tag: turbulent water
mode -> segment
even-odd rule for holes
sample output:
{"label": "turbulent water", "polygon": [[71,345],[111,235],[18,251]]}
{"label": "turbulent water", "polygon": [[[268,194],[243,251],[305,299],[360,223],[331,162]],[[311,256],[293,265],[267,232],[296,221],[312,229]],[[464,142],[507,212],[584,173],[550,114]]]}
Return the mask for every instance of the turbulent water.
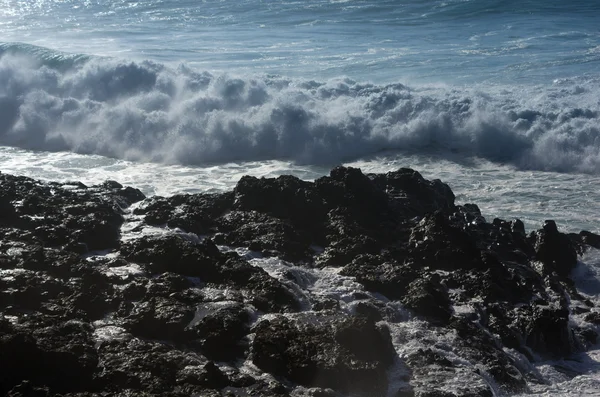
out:
{"label": "turbulent water", "polygon": [[[51,180],[80,180],[89,184],[111,178],[140,188],[149,195],[231,189],[241,175],[272,176],[291,173],[306,179],[318,178],[338,163],[351,164],[373,173],[405,166],[413,167],[429,178],[441,178],[452,186],[460,203],[477,202],[486,217],[521,218],[529,229],[552,217],[564,231],[600,230],[600,29],[600,3],[593,0],[509,0],[391,0],[231,1],[151,0],[145,1],[3,0],[0,13],[0,170]],[[554,376],[548,371],[553,385],[539,393],[594,394],[593,384]],[[598,257],[587,256],[580,282],[596,280]],[[600,379],[597,361],[590,357],[579,364],[588,379]],[[592,284],[585,292],[597,298],[600,290]]]}

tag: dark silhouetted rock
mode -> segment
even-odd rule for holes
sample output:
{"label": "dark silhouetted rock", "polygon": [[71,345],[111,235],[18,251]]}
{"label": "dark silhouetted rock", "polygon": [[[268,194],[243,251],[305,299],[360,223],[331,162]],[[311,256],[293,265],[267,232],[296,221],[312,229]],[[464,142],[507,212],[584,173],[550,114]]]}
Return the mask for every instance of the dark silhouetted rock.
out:
{"label": "dark silhouetted rock", "polygon": [[330,388],[341,392],[373,396],[384,396],[387,391],[387,381],[386,370],[394,360],[395,354],[388,330],[377,326],[372,322],[360,317],[321,326],[296,322],[280,317],[275,319],[260,322],[254,329],[255,335],[252,347],[252,359],[254,364],[263,370],[301,384],[312,387]]}
{"label": "dark silhouetted rock", "polygon": [[199,305],[196,316],[186,329],[187,335],[206,357],[220,361],[232,361],[243,356],[246,345],[242,339],[249,333],[250,312],[242,305],[234,303],[227,303],[223,304],[216,302]]}
{"label": "dark silhouetted rock", "polygon": [[577,252],[573,244],[567,235],[559,232],[554,221],[549,220],[544,223],[543,229],[533,234],[536,256],[545,266],[544,270],[547,274],[554,271],[560,276],[567,277],[577,264]]}
{"label": "dark silhouetted rock", "polygon": [[[528,235],[520,219],[486,221],[476,204],[457,205],[450,187],[438,180],[428,181],[414,170],[402,169],[384,174],[364,174],[357,168],[336,167],[326,176],[309,183],[288,175],[276,178],[243,177],[232,192],[145,198],[139,190],[111,181],[91,187],[75,182],[53,184],[0,173],[0,394],[10,396],[95,397],[112,395],[133,396],[336,396],[485,396],[529,393],[528,382],[547,382],[529,361],[565,358],[597,344],[600,319],[595,303],[578,289],[571,275],[579,255],[591,247],[600,248],[600,236],[590,232],[563,234],[552,220]],[[249,360],[258,368],[240,366]],[[392,340],[403,354],[398,358]]]}

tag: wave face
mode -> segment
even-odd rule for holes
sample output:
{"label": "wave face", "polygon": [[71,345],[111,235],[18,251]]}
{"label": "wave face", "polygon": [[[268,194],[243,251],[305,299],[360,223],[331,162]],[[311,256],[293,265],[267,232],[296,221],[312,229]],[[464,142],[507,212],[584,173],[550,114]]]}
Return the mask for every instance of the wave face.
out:
{"label": "wave face", "polygon": [[345,79],[315,81],[268,76],[238,76],[198,71],[184,65],[174,68],[153,62],[124,62],[112,59],[69,56],[34,47],[5,45],[1,48],[0,67],[0,144],[34,150],[69,151],[132,160],[196,165],[250,160],[287,159],[300,163],[330,164],[371,155],[386,150],[424,151],[440,148],[513,165],[519,168],[565,172],[600,173],[599,80],[594,78],[564,79],[547,86],[480,85],[467,88],[440,86],[406,86],[402,84],[368,84]]}

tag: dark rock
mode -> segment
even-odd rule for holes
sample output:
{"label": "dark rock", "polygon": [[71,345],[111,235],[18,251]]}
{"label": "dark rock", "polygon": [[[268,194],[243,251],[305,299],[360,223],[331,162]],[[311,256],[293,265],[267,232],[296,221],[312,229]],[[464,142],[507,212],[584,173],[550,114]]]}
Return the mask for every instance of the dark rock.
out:
{"label": "dark rock", "polygon": [[399,263],[391,259],[387,261],[379,255],[358,255],[351,263],[344,267],[342,274],[355,277],[357,281],[364,285],[367,290],[381,293],[390,299],[401,299],[406,295],[409,284],[419,277],[419,272],[409,265],[403,263]]}
{"label": "dark rock", "polygon": [[188,241],[176,235],[168,235],[155,238],[141,238],[121,247],[121,252],[126,259],[145,264],[151,273],[158,274],[165,272],[169,272],[192,277],[199,277],[209,282],[221,282],[218,265],[223,257],[216,246],[208,239],[203,240],[200,244]]}
{"label": "dark rock", "polygon": [[316,326],[311,324],[295,323],[288,319],[282,317],[260,323],[254,328],[255,336],[252,347],[252,361],[263,370],[309,387],[329,388],[345,393],[374,396],[384,396],[387,391],[387,381],[386,370],[394,360],[395,354],[388,331],[377,326],[372,322],[364,318],[354,318],[327,326]]}
{"label": "dark rock", "polygon": [[358,169],[350,167],[336,167],[330,172],[330,176],[321,178],[315,181],[315,185],[329,209],[340,208],[344,208],[346,213],[351,216],[359,225],[364,227],[373,226],[381,221],[388,211],[388,198],[384,191]]}
{"label": "dark rock", "polygon": [[186,367],[179,371],[177,378],[177,384],[190,384],[203,386],[210,389],[219,390],[229,385],[229,378],[216,366],[214,362],[210,361],[202,367]]}
{"label": "dark rock", "polygon": [[525,229],[524,225],[522,221],[518,219],[516,219],[512,224],[512,230],[513,232],[521,234],[523,236],[525,236]]}
{"label": "dark rock", "polygon": [[47,387],[37,387],[33,385],[29,380],[25,380],[8,392],[7,397],[46,397],[50,395],[50,393]]}
{"label": "dark rock", "polygon": [[295,229],[290,222],[286,221],[253,211],[246,212],[238,211],[231,211],[220,219],[219,230],[224,233],[220,243],[231,246],[243,246],[267,256],[278,256],[284,259],[293,261],[308,260],[312,252],[310,249],[311,237]]}
{"label": "dark rock", "polygon": [[77,246],[78,243],[85,244],[90,251],[118,247],[120,227],[123,221],[121,208],[129,204],[107,191],[84,189],[67,189],[64,185],[42,184],[28,178],[18,177],[2,174],[0,180],[4,190],[1,196],[4,202],[21,202],[17,207],[12,204],[12,210],[7,207],[7,216],[3,217],[6,226],[16,227],[29,231],[46,246]]}
{"label": "dark rock", "polygon": [[[393,200],[393,204],[396,209],[402,211],[406,217],[420,216],[440,210],[449,210],[453,208],[455,197],[449,186],[438,179],[431,181],[425,180],[417,171],[406,168],[402,168],[397,171],[384,174],[370,175],[375,183]],[[477,208],[477,212],[481,215],[477,207],[471,204],[473,210]]]}
{"label": "dark rock", "polygon": [[224,306],[218,303],[206,304],[200,305],[196,317],[187,327],[186,332],[188,336],[206,357],[220,361],[231,361],[236,359],[242,357],[246,346],[242,340],[249,332],[250,315],[247,309],[242,305],[234,303],[229,303]]}
{"label": "dark rock", "polygon": [[91,339],[91,327],[80,322],[70,321],[62,324],[45,326],[41,324],[37,324],[33,332],[29,331],[12,333],[0,335],[0,388],[3,394],[25,381],[29,381],[33,385],[43,388],[45,386],[56,392],[64,392],[84,390],[91,382],[98,363],[98,358]]}
{"label": "dark rock", "polygon": [[340,307],[339,301],[334,299],[323,299],[312,303],[312,310],[315,311],[337,311]]}
{"label": "dark rock", "polygon": [[174,299],[150,297],[149,300],[137,303],[126,318],[125,328],[135,336],[153,339],[174,341],[176,343],[180,343],[185,340],[185,328],[193,319],[195,310],[194,308]]}
{"label": "dark rock", "polygon": [[446,215],[439,211],[423,218],[416,227],[412,230],[409,241],[412,255],[423,266],[427,266],[433,268],[446,270],[463,269],[475,269],[484,267],[481,261],[481,253],[475,242],[468,233],[451,224]]}
{"label": "dark rock", "polygon": [[14,206],[11,202],[9,198],[5,196],[0,196],[0,225],[9,225],[15,222],[18,218],[18,216]]}
{"label": "dark rock", "polygon": [[600,325],[600,312],[593,312],[588,314],[587,314],[584,319],[588,322],[595,325]]}
{"label": "dark rock", "polygon": [[146,200],[133,211],[137,215],[145,215],[145,223],[152,225],[163,225],[165,224],[171,228],[180,228],[189,232],[201,235],[207,234],[215,231],[218,223],[218,218],[231,209],[233,202],[233,192],[228,193],[218,194],[178,195],[168,198],[155,196]]}
{"label": "dark rock", "polygon": [[597,344],[600,340],[600,336],[597,330],[588,328],[579,329],[575,329],[574,332],[584,343],[584,348],[588,348]]}
{"label": "dark rock", "polygon": [[530,311],[531,320],[525,326],[526,343],[531,348],[543,354],[551,355],[557,357],[563,357],[573,352],[573,337],[569,322],[569,314],[568,310],[551,306],[534,306]]}
{"label": "dark rock", "polygon": [[586,244],[597,249],[600,249],[600,235],[587,231],[581,231],[579,234],[585,244]]}
{"label": "dark rock", "polygon": [[127,203],[132,204],[141,201],[145,199],[145,195],[138,189],[133,188],[128,186],[124,188],[117,192],[117,195],[125,199]]}
{"label": "dark rock", "polygon": [[235,197],[234,209],[246,212],[256,211],[281,219],[286,219],[297,228],[312,230],[315,224],[323,223],[326,213],[326,209],[322,198],[313,183],[303,181],[293,176],[282,176],[275,179],[262,179],[246,176],[240,179],[234,190]]}
{"label": "dark rock", "polygon": [[549,273],[555,271],[559,276],[568,277],[570,273],[575,267],[577,263],[577,252],[574,245],[567,235],[559,232],[554,221],[548,219],[544,225],[542,230],[533,233],[531,237],[534,241],[536,256],[544,265],[544,269],[545,273]]}
{"label": "dark rock", "polygon": [[450,318],[452,314],[451,302],[446,288],[440,282],[439,277],[432,276],[430,277],[417,279],[409,284],[407,292],[402,301],[407,308],[411,309],[420,315],[429,318],[432,322],[442,324],[446,323]]}
{"label": "dark rock", "polygon": [[411,367],[423,367],[429,365],[436,365],[444,367],[453,367],[452,362],[442,355],[430,349],[419,349],[407,359],[406,363]]}
{"label": "dark rock", "polygon": [[[451,188],[439,181],[426,181],[417,171],[402,169],[382,175],[366,174],[355,168],[337,167],[327,176],[310,183],[286,175],[275,179],[243,177],[232,192],[144,198],[141,192],[112,181],[91,188],[79,183],[46,183],[0,173],[0,395],[81,397],[114,395],[213,396],[363,395],[491,396],[490,377],[503,394],[528,393],[527,382],[545,382],[541,375],[508,354],[506,348],[522,353],[522,360],[565,358],[598,342],[598,311],[570,276],[580,254],[590,247],[600,248],[600,237],[593,233],[562,234],[552,220],[526,237],[523,221],[496,219],[488,224],[475,203],[456,206]],[[142,231],[146,225],[164,227],[164,235],[120,238],[127,206],[142,200],[133,212],[145,222],[133,231]],[[398,358],[385,322],[393,323],[395,343],[419,343],[423,348]],[[406,366],[405,385],[388,391],[391,366]],[[241,371],[232,364],[248,360],[277,378]],[[420,317],[418,332],[402,332],[410,314]],[[322,291],[321,281],[338,283],[332,291]],[[242,247],[250,252],[244,258],[227,247]],[[265,262],[245,259],[262,256]],[[93,251],[113,252],[106,257]],[[339,274],[352,280],[337,280]]]}
{"label": "dark rock", "polygon": [[178,375],[183,369],[190,366],[203,366],[207,361],[192,353],[185,353],[160,343],[135,339],[127,341],[114,340],[102,343],[98,349],[99,369],[96,375],[95,382],[97,388],[112,394],[126,390],[136,391],[136,394],[141,392],[165,395],[176,388]]}
{"label": "dark rock", "polygon": [[248,303],[252,304],[259,310],[265,312],[292,312],[300,310],[300,304],[296,298],[292,290],[279,281],[270,276],[263,269],[250,265],[247,261],[243,260],[238,256],[229,254],[221,267],[222,276],[224,280],[229,280],[229,284],[245,289],[249,292],[248,297]]}
{"label": "dark rock", "polygon": [[124,187],[119,183],[115,181],[111,180],[107,180],[99,186],[109,189],[120,189]]}
{"label": "dark rock", "polygon": [[199,244],[188,241],[176,236],[172,235],[158,238],[142,238],[122,247],[121,251],[125,257],[136,262],[145,264],[151,273],[171,272],[190,277],[198,277],[202,282],[233,286],[251,291],[249,302],[255,305],[259,310],[270,311],[293,311],[299,309],[299,305],[292,292],[279,282],[268,275],[264,270],[253,266],[235,254],[222,254],[210,239],[205,239]]}

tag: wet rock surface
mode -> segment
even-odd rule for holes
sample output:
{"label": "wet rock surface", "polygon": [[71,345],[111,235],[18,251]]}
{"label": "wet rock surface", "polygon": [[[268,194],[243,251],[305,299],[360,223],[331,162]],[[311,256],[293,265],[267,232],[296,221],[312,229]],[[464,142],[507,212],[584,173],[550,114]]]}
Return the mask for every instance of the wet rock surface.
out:
{"label": "wet rock surface", "polygon": [[333,320],[317,319],[317,325],[295,321],[282,317],[261,321],[254,329],[255,335],[252,347],[252,361],[259,368],[267,372],[284,377],[302,385],[329,388],[342,392],[368,396],[385,396],[388,388],[386,369],[393,363],[395,354],[388,329],[377,325],[373,321],[360,317]]}
{"label": "wet rock surface", "polygon": [[533,364],[542,360],[569,357],[597,343],[600,309],[576,287],[571,275],[582,252],[600,246],[600,236],[587,231],[564,235],[553,221],[546,221],[541,229],[527,234],[521,220],[485,220],[475,204],[456,205],[453,191],[439,180],[429,181],[412,169],[367,176],[357,169],[337,167],[327,176],[310,183],[287,175],[274,179],[242,178],[232,192],[145,198],[140,191],[112,181],[89,187],[79,183],[47,183],[0,173],[0,394],[11,396],[99,396],[103,395],[186,396],[486,396],[526,392],[532,384],[546,382]]}

